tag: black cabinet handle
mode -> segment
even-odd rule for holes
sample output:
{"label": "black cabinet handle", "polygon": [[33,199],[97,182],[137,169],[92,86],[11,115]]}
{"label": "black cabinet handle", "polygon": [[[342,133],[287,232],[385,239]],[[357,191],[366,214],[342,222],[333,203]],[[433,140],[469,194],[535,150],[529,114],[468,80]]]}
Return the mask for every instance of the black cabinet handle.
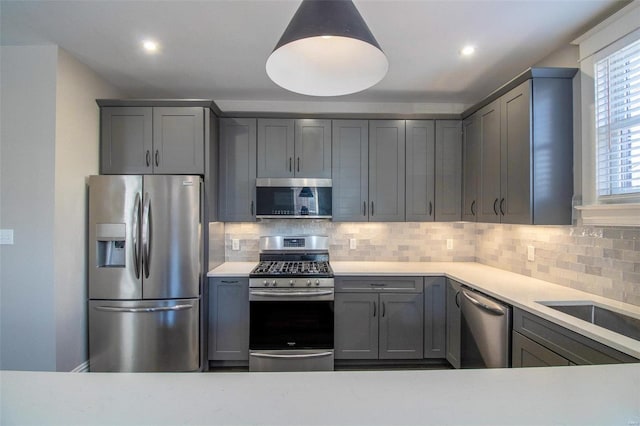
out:
{"label": "black cabinet handle", "polygon": [[495,215],[498,215],[498,211],[497,208],[498,200],[500,199],[496,198],[493,205],[493,208]]}
{"label": "black cabinet handle", "polygon": [[300,157],[297,157],[297,172],[300,172]]}
{"label": "black cabinet handle", "polygon": [[290,157],[289,160],[289,171],[292,172],[292,157]]}
{"label": "black cabinet handle", "polygon": [[460,292],[456,292],[455,298],[455,302],[457,307],[460,308],[460,299],[459,301],[460,296]]}
{"label": "black cabinet handle", "polygon": [[371,210],[371,216],[374,216],[374,203],[375,202],[371,201],[371,207],[370,212]]}
{"label": "black cabinet handle", "polygon": [[150,165],[150,152],[148,149],[146,152],[146,166],[149,167]]}
{"label": "black cabinet handle", "polygon": [[474,200],[473,200],[470,208],[472,216],[476,216],[476,212],[474,210],[475,205],[476,201]]}
{"label": "black cabinet handle", "polygon": [[363,201],[363,216],[366,216],[366,208],[367,206],[366,201]]}
{"label": "black cabinet handle", "polygon": [[505,215],[503,207],[505,199],[506,198],[502,198],[500,202],[500,211],[501,215]]}
{"label": "black cabinet handle", "polygon": [[376,302],[373,302],[373,317],[376,317]]}
{"label": "black cabinet handle", "polygon": [[432,203],[433,202],[429,201],[429,216],[433,215],[432,214],[433,208]]}
{"label": "black cabinet handle", "polygon": [[156,150],[155,153],[155,165],[158,166],[159,166],[159,150]]}
{"label": "black cabinet handle", "polygon": [[221,280],[222,283],[230,283],[234,284],[240,282],[236,280],[231,281],[227,280]]}
{"label": "black cabinet handle", "polygon": [[385,302],[382,302],[382,317],[384,317],[386,312],[386,306]]}
{"label": "black cabinet handle", "polygon": [[254,201],[252,200],[250,204],[250,213],[252,217],[254,214]]}

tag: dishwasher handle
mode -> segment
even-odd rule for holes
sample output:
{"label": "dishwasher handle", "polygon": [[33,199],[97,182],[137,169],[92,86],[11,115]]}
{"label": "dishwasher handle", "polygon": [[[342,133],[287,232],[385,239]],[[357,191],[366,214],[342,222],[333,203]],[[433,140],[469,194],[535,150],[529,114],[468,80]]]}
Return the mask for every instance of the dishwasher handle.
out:
{"label": "dishwasher handle", "polygon": [[504,316],[507,312],[506,308],[499,304],[489,299],[474,292],[470,292],[463,289],[461,292],[464,297],[471,303],[476,306],[494,315],[499,316]]}

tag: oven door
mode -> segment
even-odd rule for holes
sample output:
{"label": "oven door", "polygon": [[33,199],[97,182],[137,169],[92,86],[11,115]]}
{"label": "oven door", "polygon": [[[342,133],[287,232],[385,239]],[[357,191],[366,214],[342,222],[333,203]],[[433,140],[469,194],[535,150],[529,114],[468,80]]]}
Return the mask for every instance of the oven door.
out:
{"label": "oven door", "polygon": [[282,290],[252,290],[250,294],[250,354],[249,365],[250,371],[298,371],[333,370],[334,350],[334,312],[333,289],[312,291],[315,295],[298,296],[302,289],[286,291]]}

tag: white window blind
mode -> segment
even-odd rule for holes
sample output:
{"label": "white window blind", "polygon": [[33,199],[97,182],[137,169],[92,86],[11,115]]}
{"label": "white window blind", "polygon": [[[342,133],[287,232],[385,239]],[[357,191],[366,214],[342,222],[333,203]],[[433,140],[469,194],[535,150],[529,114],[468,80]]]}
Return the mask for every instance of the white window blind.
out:
{"label": "white window blind", "polygon": [[640,39],[595,63],[595,89],[597,153],[597,186],[598,196],[601,201],[607,202],[640,195]]}

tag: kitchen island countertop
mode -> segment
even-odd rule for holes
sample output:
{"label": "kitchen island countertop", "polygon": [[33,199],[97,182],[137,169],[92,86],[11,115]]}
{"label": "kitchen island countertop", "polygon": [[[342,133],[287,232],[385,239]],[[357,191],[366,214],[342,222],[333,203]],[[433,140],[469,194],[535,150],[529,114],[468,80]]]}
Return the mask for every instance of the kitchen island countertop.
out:
{"label": "kitchen island countertop", "polygon": [[4,425],[366,425],[537,425],[545,424],[582,425],[637,425],[640,421],[640,367],[637,363],[620,365],[472,370],[369,371],[285,373],[122,373],[0,372],[1,396],[0,423]]}
{"label": "kitchen island countertop", "polygon": [[[522,309],[632,356],[640,359],[640,341],[610,331],[573,317],[538,303],[542,301],[550,302],[567,301],[588,301],[640,319],[640,306],[632,305],[530,277],[473,262],[396,262],[388,261],[364,262],[330,261],[335,277],[349,276],[445,276],[497,298],[514,306]],[[247,277],[258,262],[226,262],[208,273],[208,277],[225,276]]]}

